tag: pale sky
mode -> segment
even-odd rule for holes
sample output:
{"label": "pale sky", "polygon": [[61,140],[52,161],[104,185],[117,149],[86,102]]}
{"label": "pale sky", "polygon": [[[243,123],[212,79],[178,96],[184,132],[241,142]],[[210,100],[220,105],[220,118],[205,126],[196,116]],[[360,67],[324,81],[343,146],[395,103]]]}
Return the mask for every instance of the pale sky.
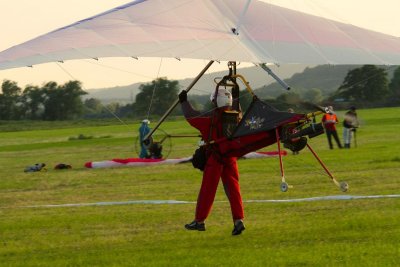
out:
{"label": "pale sky", "polygon": [[[61,84],[72,79],[82,80],[84,89],[108,87],[131,84],[137,82],[147,82],[158,77],[166,76],[170,79],[178,79],[196,76],[207,62],[199,60],[153,59],[139,59],[125,58],[123,59],[108,59],[76,61],[68,61],[63,64],[52,63],[37,65],[32,68],[23,68],[0,71],[0,82],[6,79],[16,81],[21,88],[28,84],[41,85],[48,81],[55,81]],[[130,2],[129,0],[0,0],[0,51],[29,40],[38,36],[80,20],[97,14],[123,4]],[[272,0],[263,1],[278,5],[365,28],[400,37],[400,0]],[[225,64],[214,64],[210,71],[217,71],[226,69]]]}

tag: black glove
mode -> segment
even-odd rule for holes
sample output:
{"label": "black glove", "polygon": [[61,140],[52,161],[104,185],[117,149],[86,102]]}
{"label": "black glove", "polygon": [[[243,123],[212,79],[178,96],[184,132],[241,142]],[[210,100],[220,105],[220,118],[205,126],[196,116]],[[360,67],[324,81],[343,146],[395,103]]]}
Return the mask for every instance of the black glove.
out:
{"label": "black glove", "polygon": [[188,91],[184,90],[179,94],[179,102],[182,103],[187,101],[187,92]]}

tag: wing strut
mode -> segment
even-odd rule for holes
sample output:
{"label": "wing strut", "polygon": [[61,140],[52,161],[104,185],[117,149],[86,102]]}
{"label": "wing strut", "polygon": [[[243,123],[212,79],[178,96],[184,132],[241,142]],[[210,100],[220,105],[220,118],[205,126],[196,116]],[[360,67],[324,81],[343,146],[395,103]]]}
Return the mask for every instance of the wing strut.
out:
{"label": "wing strut", "polygon": [[[151,130],[149,134],[146,135],[143,142],[145,143],[149,141],[149,139],[153,134],[165,120],[174,109],[179,103],[179,99],[177,99],[172,105],[165,113],[162,117],[158,122],[156,126]],[[204,68],[195,78],[191,83],[186,89],[186,92],[189,92],[192,88],[204,74],[214,62],[214,60],[211,60]]]}
{"label": "wing strut", "polygon": [[274,73],[270,68],[265,65],[267,64],[260,64],[260,67],[264,70],[270,75],[283,87],[287,90],[290,90],[290,86],[287,84]]}

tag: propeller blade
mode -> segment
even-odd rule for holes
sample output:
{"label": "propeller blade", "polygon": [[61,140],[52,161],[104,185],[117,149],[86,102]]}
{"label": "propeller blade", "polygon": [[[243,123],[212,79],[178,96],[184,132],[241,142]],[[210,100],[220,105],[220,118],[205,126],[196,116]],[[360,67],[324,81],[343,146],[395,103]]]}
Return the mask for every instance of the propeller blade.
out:
{"label": "propeller blade", "polygon": [[304,107],[312,109],[315,109],[324,113],[327,113],[329,111],[328,107],[324,107],[317,105],[317,104],[305,101],[301,103]]}

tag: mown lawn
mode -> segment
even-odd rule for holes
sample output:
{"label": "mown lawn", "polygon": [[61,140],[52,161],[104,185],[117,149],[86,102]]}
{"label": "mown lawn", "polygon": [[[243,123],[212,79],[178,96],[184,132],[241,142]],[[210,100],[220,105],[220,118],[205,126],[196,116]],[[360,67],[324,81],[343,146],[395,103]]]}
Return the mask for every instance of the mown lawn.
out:
{"label": "mown lawn", "polygon": [[[292,186],[286,194],[279,191],[280,172],[277,158],[240,160],[239,165],[247,228],[241,236],[231,237],[232,228],[229,205],[220,185],[212,213],[207,221],[207,232],[188,232],[182,226],[192,219],[202,174],[187,164],[135,168],[85,169],[84,162],[118,158],[135,157],[134,145],[138,123],[114,124],[49,124],[19,126],[14,122],[11,132],[5,122],[1,122],[0,144],[0,266],[398,266],[400,262],[400,198],[396,197],[288,202],[272,202],[268,200],[285,200],[327,196],[387,196],[400,194],[400,147],[398,134],[400,130],[400,108],[359,110],[362,125],[357,133],[357,147],[349,150],[329,150],[325,135],[309,140],[312,146],[339,181],[347,181],[351,189],[343,194],[330,180],[308,150],[302,150],[298,156],[288,155],[284,159],[286,181]],[[171,157],[187,157],[194,151],[198,138],[172,138]],[[166,122],[161,128],[171,135],[197,134],[184,120]],[[124,201],[171,200],[186,201],[182,204],[123,204]],[[41,206],[118,201],[120,205],[53,207]],[[48,172],[24,173],[24,167],[43,161],[48,167]],[[59,162],[73,165],[71,170],[53,170]],[[69,141],[80,134],[93,137],[89,139]],[[276,150],[275,145],[264,150]]]}

